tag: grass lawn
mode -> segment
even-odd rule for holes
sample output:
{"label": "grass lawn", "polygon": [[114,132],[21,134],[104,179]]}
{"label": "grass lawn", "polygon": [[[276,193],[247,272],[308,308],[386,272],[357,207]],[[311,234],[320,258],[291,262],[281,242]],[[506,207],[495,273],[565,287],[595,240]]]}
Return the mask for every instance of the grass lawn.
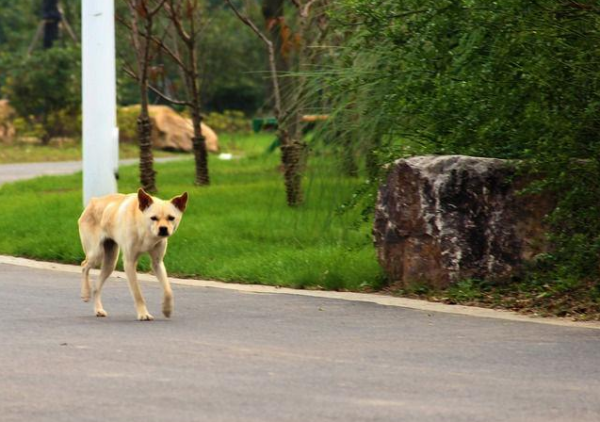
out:
{"label": "grass lawn", "polygon": [[[282,178],[278,165],[278,153],[268,155],[263,152],[273,139],[272,135],[253,136],[224,136],[221,140],[222,149],[243,156],[226,162],[210,156],[211,187],[193,187],[193,160],[157,164],[159,197],[168,198],[188,190],[190,202],[179,231],[171,240],[165,262],[171,275],[306,288],[343,289],[360,291],[378,289],[383,278],[370,237],[371,222],[361,222],[359,209],[341,214],[336,212],[340,204],[349,199],[359,185],[360,180],[340,177],[337,162],[325,153],[311,158],[305,181],[306,203],[295,210],[286,207]],[[82,210],[81,187],[81,173],[70,176],[47,177],[4,185],[0,189],[0,253],[77,264],[83,259],[77,228],[77,220]],[[121,169],[119,191],[129,193],[138,189],[138,173],[136,165]],[[141,270],[149,270],[149,264],[147,258],[141,262]]]}
{"label": "grass lawn", "polygon": [[[11,144],[0,144],[0,164],[14,163],[37,162],[77,161],[81,159],[81,146],[77,143],[69,143],[59,147],[55,146],[45,146],[40,144],[24,143],[13,143]],[[137,146],[132,144],[120,144],[120,158],[136,158],[139,154],[139,150]],[[172,156],[176,154],[160,151],[155,151],[156,156]]]}

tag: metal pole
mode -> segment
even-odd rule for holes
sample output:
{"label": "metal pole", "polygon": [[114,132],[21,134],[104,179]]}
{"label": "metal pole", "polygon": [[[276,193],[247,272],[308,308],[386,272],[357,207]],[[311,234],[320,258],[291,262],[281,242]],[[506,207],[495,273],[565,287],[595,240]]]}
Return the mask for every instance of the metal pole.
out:
{"label": "metal pole", "polygon": [[116,82],[114,4],[113,0],[82,0],[82,107],[83,131],[83,195],[84,207],[92,198],[117,192],[118,150],[118,130],[116,122]]}

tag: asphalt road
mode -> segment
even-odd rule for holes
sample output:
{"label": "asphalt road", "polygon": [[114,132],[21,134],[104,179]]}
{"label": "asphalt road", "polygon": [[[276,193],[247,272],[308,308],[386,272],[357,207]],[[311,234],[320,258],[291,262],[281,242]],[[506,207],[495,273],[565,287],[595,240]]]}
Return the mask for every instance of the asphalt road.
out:
{"label": "asphalt road", "polygon": [[[82,166],[81,161],[66,161],[64,162],[54,162],[26,163],[4,164],[0,165],[0,184],[42,176],[47,175],[58,175],[71,174],[81,170]],[[119,161],[120,165],[128,165],[137,163],[139,159],[125,159]],[[169,161],[179,159],[178,157],[161,157],[154,160],[160,162]]]}
{"label": "asphalt road", "polygon": [[81,170],[82,162],[73,161],[71,162],[59,162],[37,163],[27,163],[5,164],[0,165],[0,184],[31,178],[44,175],[53,175],[70,174]]}
{"label": "asphalt road", "polygon": [[94,318],[91,304],[79,301],[79,275],[0,264],[0,422],[24,421],[123,422],[151,421],[172,422],[201,421],[287,422],[348,421],[440,421],[459,422],[528,421],[597,422],[600,418],[600,331],[434,313],[339,300],[283,295],[251,294],[227,290],[174,285],[176,303],[174,317],[168,321],[160,315],[160,286],[155,283],[142,283],[154,322],[138,322],[124,279],[111,279],[102,293],[109,318]]}

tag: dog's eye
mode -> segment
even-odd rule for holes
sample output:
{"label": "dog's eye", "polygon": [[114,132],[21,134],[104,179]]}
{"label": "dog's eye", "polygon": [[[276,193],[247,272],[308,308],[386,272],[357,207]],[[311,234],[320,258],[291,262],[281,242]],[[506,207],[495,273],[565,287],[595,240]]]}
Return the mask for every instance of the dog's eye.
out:
{"label": "dog's eye", "polygon": [[153,221],[158,221],[158,217],[154,216],[152,216],[151,219]]}
{"label": "dog's eye", "polygon": [[175,217],[173,216],[168,216],[168,220],[170,221],[174,221],[175,219]]}

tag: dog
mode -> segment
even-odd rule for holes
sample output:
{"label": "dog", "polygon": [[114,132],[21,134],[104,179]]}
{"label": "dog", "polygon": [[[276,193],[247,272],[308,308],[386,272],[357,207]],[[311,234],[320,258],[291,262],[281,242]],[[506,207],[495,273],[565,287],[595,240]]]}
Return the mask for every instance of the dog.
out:
{"label": "dog", "polygon": [[172,315],[174,303],[172,291],[163,261],[167,247],[168,239],[178,228],[187,205],[188,199],[187,192],[166,201],[151,196],[140,188],[136,194],[114,194],[92,199],[83,212],[78,221],[81,242],[86,257],[82,264],[82,277],[81,296],[84,302],[89,301],[91,295],[90,270],[101,264],[100,274],[94,293],[94,309],[96,317],[106,317],[108,313],[104,310],[101,300],[101,290],[106,280],[115,269],[120,249],[122,250],[124,267],[130,290],[134,300],[138,320],[143,321],[154,320],[148,311],[137,278],[137,263],[141,255],[147,252],[150,256],[153,270],[164,291],[162,311],[167,319]]}

